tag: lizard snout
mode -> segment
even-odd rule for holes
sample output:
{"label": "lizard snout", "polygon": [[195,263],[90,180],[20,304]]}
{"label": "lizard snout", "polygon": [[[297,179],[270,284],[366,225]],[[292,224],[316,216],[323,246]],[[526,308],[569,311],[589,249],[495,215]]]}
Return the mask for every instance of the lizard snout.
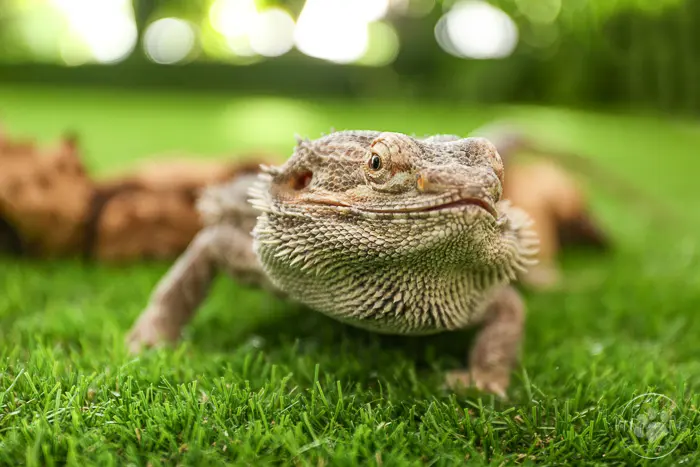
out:
{"label": "lizard snout", "polygon": [[483,198],[487,197],[490,201],[494,203],[500,200],[502,193],[502,186],[498,174],[492,169],[481,169],[463,170],[450,168],[445,170],[425,170],[418,173],[416,177],[416,187],[419,192],[429,194],[433,194],[464,193],[474,197]]}

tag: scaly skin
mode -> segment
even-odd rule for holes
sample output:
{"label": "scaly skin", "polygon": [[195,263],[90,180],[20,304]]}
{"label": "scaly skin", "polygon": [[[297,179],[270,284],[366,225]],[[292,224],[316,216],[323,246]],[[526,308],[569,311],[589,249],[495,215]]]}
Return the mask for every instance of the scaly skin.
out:
{"label": "scaly skin", "polygon": [[[471,352],[469,370],[460,370],[447,375],[449,385],[471,385],[504,396],[520,345],[524,321],[524,305],[510,283],[533,262],[537,242],[528,215],[501,199],[504,166],[494,145],[482,138],[466,138],[444,135],[421,140],[397,133],[357,131],[334,133],[314,141],[300,141],[291,158],[281,167],[265,168],[255,182],[250,176],[207,190],[198,204],[206,225],[155,290],[147,308],[127,338],[132,351],[176,339],[205,296],[217,269],[223,269],[239,281],[261,286],[349,324],[384,333],[401,334],[431,334],[481,324],[483,328]],[[246,202],[246,191],[251,195],[250,204]]]}

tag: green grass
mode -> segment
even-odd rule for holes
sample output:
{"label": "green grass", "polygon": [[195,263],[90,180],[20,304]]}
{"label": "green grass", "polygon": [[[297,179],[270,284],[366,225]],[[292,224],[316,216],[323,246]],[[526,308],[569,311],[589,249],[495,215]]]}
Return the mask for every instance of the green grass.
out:
{"label": "green grass", "polygon": [[[9,88],[0,90],[0,113],[12,132],[35,135],[47,143],[66,128],[80,130],[88,162],[98,174],[120,169],[151,153],[182,149],[214,157],[238,149],[267,148],[289,154],[295,132],[312,138],[331,128],[378,128],[414,133],[465,132],[497,115],[519,119],[544,136],[597,159],[602,166],[624,176],[684,213],[683,225],[661,225],[650,213],[593,189],[594,212],[614,239],[615,249],[606,255],[574,250],[563,257],[567,281],[559,291],[527,294],[529,317],[522,364],[515,372],[509,403],[473,394],[460,398],[441,389],[441,372],[460,364],[466,339],[461,334],[425,340],[384,339],[345,327],[315,313],[240,287],[223,277],[178,348],[129,357],[123,348],[123,338],[167,264],[142,264],[131,267],[87,266],[75,261],[36,262],[0,259],[0,465],[115,465],[219,465],[226,461],[241,465],[277,463],[301,465],[446,465],[470,462],[494,465],[600,463],[667,465],[700,463],[700,351],[700,254],[698,247],[700,192],[696,185],[699,168],[700,127],[691,123],[536,108],[473,109],[430,103],[302,102],[272,98],[229,98],[225,96],[149,96],[129,93]],[[647,461],[632,453],[627,401],[652,390],[676,401],[675,430],[668,435],[678,447],[663,459]]]}

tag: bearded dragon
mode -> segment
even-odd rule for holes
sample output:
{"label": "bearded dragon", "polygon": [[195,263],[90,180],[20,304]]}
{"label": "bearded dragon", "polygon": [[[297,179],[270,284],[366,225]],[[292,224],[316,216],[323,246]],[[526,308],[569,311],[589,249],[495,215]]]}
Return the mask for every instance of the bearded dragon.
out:
{"label": "bearded dragon", "polygon": [[408,335],[424,335],[458,330],[475,325],[482,326],[469,355],[468,367],[447,373],[447,382],[451,387],[470,386],[504,397],[521,345],[525,315],[524,303],[511,283],[536,262],[537,238],[528,215],[501,198],[504,170],[497,148],[485,138],[441,135],[420,139],[398,133],[370,131],[337,131],[316,140],[299,140],[291,157],[280,167],[262,167],[258,175],[243,175],[232,182],[208,188],[197,202],[205,226],[154,289],[149,302],[126,339],[131,351],[178,340],[182,330],[206,296],[217,271],[224,271],[241,283],[261,287],[346,323],[380,333]]}

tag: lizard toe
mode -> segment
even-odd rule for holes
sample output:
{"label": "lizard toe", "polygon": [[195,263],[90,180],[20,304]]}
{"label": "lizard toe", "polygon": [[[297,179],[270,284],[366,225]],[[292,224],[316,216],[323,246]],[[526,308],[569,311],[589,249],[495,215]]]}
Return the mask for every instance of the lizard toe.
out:
{"label": "lizard toe", "polygon": [[179,336],[179,332],[177,328],[169,324],[162,314],[152,309],[145,311],[135,324],[126,337],[126,346],[130,354],[137,354],[146,349],[155,347],[166,343],[175,341]]}
{"label": "lizard toe", "polygon": [[471,376],[468,370],[465,369],[453,370],[446,373],[444,384],[446,388],[455,392],[461,392],[466,390],[472,387],[472,381]]}
{"label": "lizard toe", "polygon": [[472,372],[473,376],[474,384],[478,390],[486,393],[493,394],[504,400],[507,399],[506,391],[509,385],[510,376],[508,370],[495,369],[490,371],[481,371],[476,369]]}
{"label": "lizard toe", "polygon": [[503,372],[489,372],[462,370],[454,370],[448,372],[445,377],[445,386],[450,390],[457,392],[463,392],[471,388],[474,388],[481,392],[495,395],[501,399],[507,400],[507,388],[509,384],[509,375]]}

